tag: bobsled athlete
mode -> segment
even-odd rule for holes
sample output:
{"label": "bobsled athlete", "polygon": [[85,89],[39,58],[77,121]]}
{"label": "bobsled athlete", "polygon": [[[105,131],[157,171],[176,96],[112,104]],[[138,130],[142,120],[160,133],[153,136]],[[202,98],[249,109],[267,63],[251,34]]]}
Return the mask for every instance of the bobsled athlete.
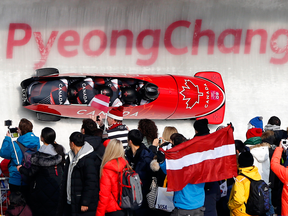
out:
{"label": "bobsled athlete", "polygon": [[95,89],[94,88],[94,83],[92,79],[91,78],[87,78],[82,81],[78,82],[77,82],[74,84],[69,85],[68,92],[69,101],[73,104],[89,104],[89,103],[94,97],[99,92]]}
{"label": "bobsled athlete", "polygon": [[122,83],[121,80],[117,79],[108,79],[98,78],[94,80],[95,86],[95,87],[99,92],[99,94],[102,94],[107,96],[110,97],[109,107],[117,107],[122,106],[122,103],[120,99],[119,100],[120,93],[121,95],[120,87]]}
{"label": "bobsled athlete", "polygon": [[61,80],[56,80],[44,82],[40,82],[38,81],[31,83],[29,87],[27,88],[28,90],[27,94],[28,98],[28,101],[32,104],[38,103],[41,104],[53,104],[58,105],[69,104],[68,98],[67,97],[67,93],[68,81],[65,79],[59,79]]}

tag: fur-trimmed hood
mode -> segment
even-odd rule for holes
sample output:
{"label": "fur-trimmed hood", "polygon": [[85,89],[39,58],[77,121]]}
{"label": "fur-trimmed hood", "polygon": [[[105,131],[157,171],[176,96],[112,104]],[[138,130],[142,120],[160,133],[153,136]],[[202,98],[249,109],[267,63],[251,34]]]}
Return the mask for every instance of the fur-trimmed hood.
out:
{"label": "fur-trimmed hood", "polygon": [[52,166],[60,164],[62,160],[62,156],[58,154],[56,155],[52,155],[40,152],[37,152],[31,156],[31,163],[34,165],[45,167]]}
{"label": "fur-trimmed hood", "polygon": [[260,143],[262,144],[258,144],[254,146],[252,146],[250,147],[250,151],[254,158],[255,159],[259,162],[257,163],[263,163],[268,160],[269,160],[269,148],[271,148],[271,145],[268,143]]}

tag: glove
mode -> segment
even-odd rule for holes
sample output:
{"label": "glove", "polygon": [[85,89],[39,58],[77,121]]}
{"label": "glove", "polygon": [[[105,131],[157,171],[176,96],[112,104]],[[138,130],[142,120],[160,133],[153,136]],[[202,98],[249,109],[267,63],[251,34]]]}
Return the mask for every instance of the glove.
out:
{"label": "glove", "polygon": [[159,163],[163,163],[165,159],[165,154],[161,151],[157,151],[157,162]]}
{"label": "glove", "polygon": [[234,127],[231,121],[230,123],[226,124],[228,125],[226,126],[231,125],[231,127],[234,133]]}

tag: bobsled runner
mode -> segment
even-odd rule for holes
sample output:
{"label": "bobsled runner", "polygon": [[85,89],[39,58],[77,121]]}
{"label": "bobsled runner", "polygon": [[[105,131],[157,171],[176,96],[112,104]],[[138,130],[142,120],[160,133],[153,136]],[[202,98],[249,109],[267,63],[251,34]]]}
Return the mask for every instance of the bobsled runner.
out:
{"label": "bobsled runner", "polygon": [[87,118],[97,115],[105,115],[106,113],[90,105],[91,100],[96,96],[101,94],[107,96],[109,105],[108,109],[118,106],[124,106],[124,119],[196,119],[207,118],[210,124],[222,124],[225,111],[225,91],[221,75],[217,72],[197,72],[194,77],[177,75],[157,75],[109,74],[65,74],[61,75],[57,69],[53,68],[44,68],[36,70],[36,75],[21,82],[22,92],[22,104],[25,108],[36,112],[38,120],[49,121],[59,121],[61,117],[76,118]]}

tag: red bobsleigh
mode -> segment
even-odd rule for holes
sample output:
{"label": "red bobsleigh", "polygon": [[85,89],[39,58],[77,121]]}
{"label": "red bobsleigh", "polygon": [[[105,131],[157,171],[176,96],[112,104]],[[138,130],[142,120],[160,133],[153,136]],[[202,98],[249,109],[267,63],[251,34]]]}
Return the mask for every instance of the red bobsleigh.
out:
{"label": "red bobsleigh", "polygon": [[109,97],[109,108],[116,106],[124,106],[124,119],[140,119],[144,118],[153,119],[196,119],[207,118],[210,124],[222,124],[225,111],[225,92],[223,82],[220,74],[216,72],[197,72],[194,77],[175,75],[144,75],[122,74],[66,74],[60,75],[58,70],[54,68],[45,68],[36,70],[36,76],[32,77],[21,82],[23,107],[36,112],[38,120],[57,121],[62,117],[75,118],[87,118],[98,115],[105,115],[106,113],[94,107],[90,106],[91,99],[100,94],[105,95]]}

